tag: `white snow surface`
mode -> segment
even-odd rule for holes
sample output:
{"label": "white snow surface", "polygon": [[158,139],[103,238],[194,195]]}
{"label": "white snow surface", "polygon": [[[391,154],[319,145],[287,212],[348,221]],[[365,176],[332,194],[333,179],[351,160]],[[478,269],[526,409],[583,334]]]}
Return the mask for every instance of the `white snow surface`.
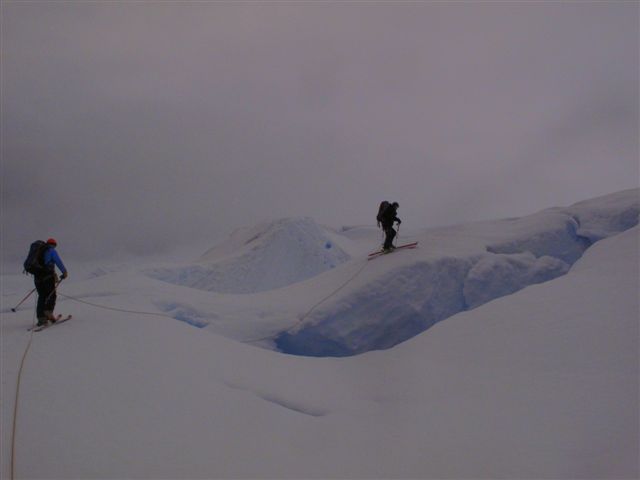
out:
{"label": "white snow surface", "polygon": [[[33,320],[33,300],[12,314],[10,310],[32,286],[26,276],[6,274],[2,276],[2,448],[2,478],[10,478],[14,400],[21,357],[32,340],[22,371],[15,440],[15,478],[639,478],[639,442],[639,190],[628,190],[563,208],[548,209],[531,216],[404,233],[406,217],[398,243],[418,240],[420,246],[367,261],[366,253],[375,249],[380,234],[370,227],[351,227],[339,232],[318,226],[310,219],[288,219],[239,232],[192,264],[69,266],[72,276],[60,286],[57,312],[74,314],[73,320],[31,336],[26,330]],[[300,262],[297,249],[314,256],[312,269]],[[209,277],[189,273],[196,265],[216,274]],[[260,272],[258,282],[239,270]]]}
{"label": "white snow surface", "polygon": [[320,227],[310,218],[295,218],[280,220],[250,228],[240,229],[233,233],[228,240],[207,251],[196,264],[178,267],[152,270],[148,272],[151,276],[168,282],[200,289],[225,293],[251,293],[270,290],[292,284],[317,275],[348,260],[349,256],[334,241],[330,232]]}

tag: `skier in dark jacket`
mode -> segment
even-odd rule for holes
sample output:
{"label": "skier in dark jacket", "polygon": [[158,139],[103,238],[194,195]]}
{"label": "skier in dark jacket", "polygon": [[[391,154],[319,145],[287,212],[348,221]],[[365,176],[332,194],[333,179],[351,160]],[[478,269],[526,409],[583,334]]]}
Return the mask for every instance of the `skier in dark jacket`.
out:
{"label": "skier in dark jacket", "polygon": [[49,238],[46,243],[47,245],[42,256],[43,271],[34,275],[34,283],[38,294],[37,309],[37,325],[40,326],[46,325],[49,321],[53,323],[57,320],[53,313],[57,299],[56,292],[56,286],[58,282],[58,278],[55,269],[56,265],[62,274],[61,279],[67,278],[68,274],[67,270],[55,249],[57,243],[55,239]]}
{"label": "skier in dark jacket", "polygon": [[393,241],[396,235],[396,231],[393,227],[394,222],[397,222],[399,226],[402,222],[397,216],[397,210],[399,206],[398,202],[393,202],[381,211],[379,217],[379,226],[381,226],[385,234],[385,241],[383,246],[383,250],[388,251],[394,248]]}

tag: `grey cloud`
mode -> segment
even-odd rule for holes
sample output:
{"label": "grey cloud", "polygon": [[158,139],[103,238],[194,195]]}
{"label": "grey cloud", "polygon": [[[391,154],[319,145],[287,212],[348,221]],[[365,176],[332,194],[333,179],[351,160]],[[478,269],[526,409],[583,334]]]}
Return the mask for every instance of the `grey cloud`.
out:
{"label": "grey cloud", "polygon": [[631,2],[573,3],[418,3],[372,2],[346,3],[277,2],[249,3],[165,2],[161,3],[5,2],[2,7],[2,257],[9,262],[19,258],[29,240],[54,234],[65,239],[65,252],[78,258],[93,258],[122,251],[163,250],[187,240],[216,240],[238,226],[288,215],[308,215],[332,225],[369,223],[380,198],[398,199],[406,223],[422,226],[520,214],[638,185],[638,5]]}

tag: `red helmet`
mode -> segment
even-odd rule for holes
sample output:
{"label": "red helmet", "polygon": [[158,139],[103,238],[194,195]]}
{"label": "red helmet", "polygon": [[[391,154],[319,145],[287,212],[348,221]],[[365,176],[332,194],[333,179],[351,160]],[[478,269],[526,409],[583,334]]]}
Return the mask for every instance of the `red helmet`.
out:
{"label": "red helmet", "polygon": [[48,244],[53,246],[57,246],[57,242],[54,238],[50,238],[45,242]]}

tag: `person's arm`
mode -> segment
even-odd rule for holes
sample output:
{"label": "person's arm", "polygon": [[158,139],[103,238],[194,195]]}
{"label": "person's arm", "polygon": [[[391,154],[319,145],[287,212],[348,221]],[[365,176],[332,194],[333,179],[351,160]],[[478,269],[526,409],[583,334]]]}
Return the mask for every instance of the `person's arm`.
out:
{"label": "person's arm", "polygon": [[66,268],[60,257],[55,249],[53,249],[51,253],[52,260],[53,260],[55,264],[62,273],[62,277],[63,279],[67,277],[68,273]]}

